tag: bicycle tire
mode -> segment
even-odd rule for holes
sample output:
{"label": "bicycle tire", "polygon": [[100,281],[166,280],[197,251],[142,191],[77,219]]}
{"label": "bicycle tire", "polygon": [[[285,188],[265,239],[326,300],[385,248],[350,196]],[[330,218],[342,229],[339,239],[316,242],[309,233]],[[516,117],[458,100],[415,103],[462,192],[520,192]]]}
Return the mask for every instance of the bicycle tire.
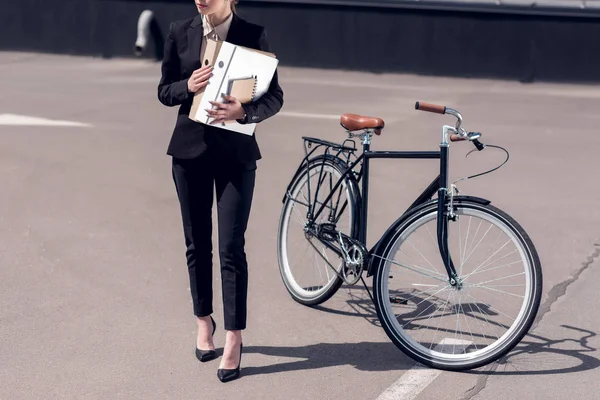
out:
{"label": "bicycle tire", "polygon": [[[281,277],[286,289],[292,298],[297,302],[303,305],[310,306],[321,304],[328,300],[338,291],[344,281],[337,275],[323,287],[324,290],[317,291],[314,295],[310,295],[305,291],[299,290],[299,286],[291,274],[287,257],[286,236],[289,225],[286,221],[286,217],[290,211],[294,202],[290,197],[286,195],[279,220],[277,249],[279,269]],[[337,173],[340,178],[347,168],[347,164],[340,158],[329,155],[319,155],[309,160],[305,168],[295,177],[294,177],[290,186],[289,193],[293,194],[299,190],[299,186],[303,184],[313,171],[320,170],[324,166]],[[347,175],[344,179],[345,190],[349,201],[350,229],[349,236],[355,239],[356,231],[356,220],[357,216],[355,211],[359,200],[358,187],[354,178]]]}
{"label": "bicycle tire", "polygon": [[[540,304],[542,289],[542,273],[541,264],[535,246],[523,228],[508,214],[484,201],[475,201],[468,198],[458,197],[454,199],[454,208],[459,214],[480,213],[489,217],[492,222],[500,222],[518,244],[527,262],[524,266],[530,283],[519,314],[520,318],[513,323],[508,331],[494,343],[481,350],[461,356],[445,355],[440,351],[432,350],[433,341],[428,348],[414,340],[403,326],[399,329],[398,317],[389,312],[393,301],[388,290],[386,289],[390,267],[389,254],[405,232],[416,232],[415,226],[436,213],[437,200],[431,201],[408,212],[391,226],[375,251],[375,267],[373,282],[375,307],[382,326],[387,335],[400,350],[416,361],[433,368],[454,371],[461,371],[480,367],[498,360],[512,350],[528,332],[536,317]],[[446,309],[440,312],[443,318],[448,315]],[[462,306],[459,301],[458,308],[455,303],[452,307],[460,310]],[[457,315],[456,320],[460,322],[460,311],[455,311]],[[485,321],[492,327],[487,319],[484,314]],[[438,311],[438,307],[434,306],[433,311]],[[487,267],[483,271],[495,269]],[[497,285],[501,286],[519,286],[517,285]],[[441,317],[439,318],[437,330],[441,321]],[[455,332],[455,339],[458,331],[458,326]],[[425,330],[421,325],[418,330]],[[442,329],[442,336],[447,332]],[[490,306],[490,310],[497,311]],[[475,341],[472,330],[471,335]],[[449,304],[449,299],[445,305]]]}

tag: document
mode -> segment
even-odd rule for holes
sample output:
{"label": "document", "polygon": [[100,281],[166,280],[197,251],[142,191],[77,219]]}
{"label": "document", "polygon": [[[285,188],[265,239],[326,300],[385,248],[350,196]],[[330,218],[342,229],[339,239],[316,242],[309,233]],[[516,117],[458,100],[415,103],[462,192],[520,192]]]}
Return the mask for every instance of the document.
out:
{"label": "document", "polygon": [[[228,42],[217,42],[209,39],[201,61],[203,65],[213,64],[213,74],[204,90],[197,92],[194,96],[192,107],[189,116],[194,121],[205,124],[210,124],[214,119],[208,116],[206,110],[213,108],[209,101],[225,102],[221,94],[228,94],[235,97],[243,104],[256,100],[267,92],[277,67],[278,61],[274,54],[235,45]],[[216,124],[212,126],[237,132],[242,134],[253,135],[256,127],[256,123],[240,124],[236,121],[228,121],[223,124]]]}

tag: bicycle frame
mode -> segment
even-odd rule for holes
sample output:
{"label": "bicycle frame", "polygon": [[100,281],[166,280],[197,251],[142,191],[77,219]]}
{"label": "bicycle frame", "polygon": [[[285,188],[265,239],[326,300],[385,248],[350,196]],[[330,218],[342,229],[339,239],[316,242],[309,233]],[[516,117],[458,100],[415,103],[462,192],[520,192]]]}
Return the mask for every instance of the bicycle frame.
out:
{"label": "bicycle frame", "polygon": [[[441,151],[370,151],[370,143],[363,143],[363,152],[347,168],[339,179],[319,208],[309,210],[309,218],[313,219],[318,218],[323,211],[326,205],[337,191],[344,180],[349,177],[356,166],[362,162],[362,170],[358,177],[357,182],[361,182],[361,194],[362,200],[355,219],[359,221],[358,228],[358,235],[357,239],[366,245],[367,235],[368,201],[369,199],[369,173],[370,163],[372,159],[441,159],[441,172],[410,206],[406,209],[408,210],[429,200],[441,187],[445,187],[445,180],[447,176],[447,148],[442,148]],[[308,141],[316,140],[314,138],[306,137],[302,138]],[[369,253],[378,245],[374,245]],[[323,141],[316,139],[318,144]],[[309,186],[309,195],[311,190]]]}
{"label": "bicycle frame", "polygon": [[[456,114],[458,122],[456,127],[444,126],[439,151],[371,151],[371,140],[374,131],[368,130],[360,134],[349,133],[350,137],[360,137],[362,141],[363,151],[354,161],[350,163],[350,156],[354,154],[357,148],[309,137],[302,137],[306,142],[318,144],[317,148],[323,146],[337,150],[336,158],[342,153],[347,153],[348,166],[321,205],[315,210],[311,204],[307,204],[308,210],[307,217],[309,221],[314,221],[323,211],[343,182],[347,179],[356,179],[357,183],[361,183],[361,198],[359,210],[355,210],[355,220],[357,224],[357,238],[365,247],[367,242],[369,187],[369,171],[371,159],[440,159],[440,173],[407,209],[405,213],[413,208],[431,200],[434,194],[438,193],[438,217],[437,235],[439,248],[449,279],[449,283],[453,286],[460,284],[448,248],[448,234],[447,229],[449,216],[446,211],[448,195],[448,158],[449,152],[448,135],[457,133],[462,119],[456,111],[448,109],[446,113]],[[306,151],[306,156],[298,169],[296,176],[308,162],[310,156],[316,149],[311,152]],[[362,162],[362,167],[357,179],[353,173],[355,167]],[[322,243],[341,256],[340,250],[328,243]],[[369,256],[373,254],[379,243],[376,243],[368,252]],[[308,189],[309,199],[312,199],[309,178]],[[317,198],[320,184],[316,188],[315,200]],[[322,169],[318,180],[321,181]],[[289,197],[289,187],[287,193]]]}

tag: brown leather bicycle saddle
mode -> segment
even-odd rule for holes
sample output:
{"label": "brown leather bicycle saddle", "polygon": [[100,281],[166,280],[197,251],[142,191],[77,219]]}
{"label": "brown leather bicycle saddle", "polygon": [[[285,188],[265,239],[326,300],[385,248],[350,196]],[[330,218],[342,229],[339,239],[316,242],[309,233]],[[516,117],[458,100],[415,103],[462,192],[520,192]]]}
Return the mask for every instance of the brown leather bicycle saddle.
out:
{"label": "brown leather bicycle saddle", "polygon": [[364,116],[355,114],[342,114],[340,121],[341,125],[346,129],[350,131],[354,131],[366,129],[374,129],[376,134],[380,134],[385,125],[383,119],[375,117]]}

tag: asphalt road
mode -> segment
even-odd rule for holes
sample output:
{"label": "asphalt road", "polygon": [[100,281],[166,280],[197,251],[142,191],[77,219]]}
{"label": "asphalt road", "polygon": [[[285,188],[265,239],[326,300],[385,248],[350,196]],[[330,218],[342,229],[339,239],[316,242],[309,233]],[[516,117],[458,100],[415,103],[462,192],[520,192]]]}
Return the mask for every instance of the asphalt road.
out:
{"label": "asphalt road", "polygon": [[[599,390],[600,303],[594,285],[599,281],[600,223],[598,177],[600,86],[508,82],[281,68],[280,74],[286,100],[282,113],[260,125],[257,135],[264,158],[259,162],[255,198],[247,236],[247,250],[250,268],[249,321],[244,337],[243,378],[223,386],[216,378],[217,361],[202,365],[194,357],[195,324],[191,309],[180,217],[166,149],[177,110],[162,106],[156,98],[159,64],[134,60],[106,60],[21,53],[0,53],[0,399],[374,399],[408,373],[415,374],[415,363],[396,348],[381,329],[372,304],[362,286],[344,287],[322,307],[308,308],[295,303],[286,292],[279,276],[276,255],[276,236],[283,192],[303,153],[301,137],[307,135],[338,141],[345,139],[338,115],[350,111],[385,118],[386,130],[373,142],[373,149],[437,149],[442,123],[452,123],[452,118],[414,111],[415,100],[440,103],[461,111],[468,129],[482,132],[486,142],[502,145],[511,152],[510,162],[495,173],[459,185],[463,193],[488,198],[520,222],[532,238],[541,256],[544,274],[543,304],[534,331],[502,362],[468,373],[441,372],[423,387],[407,388],[397,399],[595,398]],[[376,161],[372,168],[368,245],[372,245],[394,219],[399,216],[436,174],[435,161]],[[464,158],[469,146],[458,144],[451,146],[453,179],[478,171],[502,161],[500,153]],[[215,290],[216,347],[224,344],[220,292]],[[75,126],[49,126],[49,121],[34,123],[14,115],[81,123]],[[215,274],[215,288],[220,288],[219,273]]]}

